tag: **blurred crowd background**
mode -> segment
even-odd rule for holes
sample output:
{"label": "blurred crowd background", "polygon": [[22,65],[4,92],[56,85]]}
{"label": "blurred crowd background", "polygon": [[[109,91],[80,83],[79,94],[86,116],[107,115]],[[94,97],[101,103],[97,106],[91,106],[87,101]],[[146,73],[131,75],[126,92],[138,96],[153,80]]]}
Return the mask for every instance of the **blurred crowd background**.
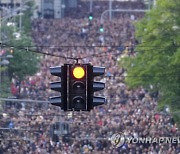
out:
{"label": "blurred crowd background", "polygon": [[[49,105],[45,102],[44,103],[34,102],[6,102],[3,107],[3,113],[0,117],[0,123],[1,127],[14,129],[1,131],[0,135],[2,139],[0,145],[0,153],[36,154],[57,153],[69,154],[73,153],[77,154],[92,153],[105,154],[103,153],[114,154],[118,153],[137,154],[145,153],[152,154],[176,154],[180,152],[180,146],[177,144],[126,144],[122,147],[118,148],[113,147],[109,139],[113,134],[123,132],[126,136],[141,137],[174,137],[180,135],[179,131],[171,116],[166,112],[157,112],[157,93],[150,93],[141,87],[130,91],[124,81],[127,72],[118,66],[118,61],[125,56],[136,56],[133,46],[136,44],[134,23],[143,17],[144,13],[121,13],[115,16],[111,21],[105,20],[103,25],[105,29],[103,33],[99,31],[100,24],[100,18],[96,16],[90,23],[88,18],[83,16],[87,10],[85,4],[81,3],[78,11],[67,12],[65,19],[36,19],[32,21],[32,36],[38,50],[44,52],[52,53],[63,56],[84,58],[80,61],[85,64],[90,62],[94,65],[106,67],[106,76],[98,79],[106,83],[106,89],[101,92],[107,99],[107,104],[95,108],[90,112],[63,112],[60,108]],[[50,67],[74,61],[46,55],[42,55],[38,73],[34,76],[29,76],[21,84],[17,78],[13,79],[11,85],[11,92],[14,97],[25,99],[40,100],[47,101],[49,96],[53,95],[54,92],[49,88],[49,82],[57,79],[50,75],[49,68]],[[144,8],[143,4],[139,3],[124,2],[123,8],[142,9]],[[104,2],[103,5],[97,4],[95,14],[100,14],[97,12],[106,9],[107,5]],[[74,16],[79,17],[74,20]]]}

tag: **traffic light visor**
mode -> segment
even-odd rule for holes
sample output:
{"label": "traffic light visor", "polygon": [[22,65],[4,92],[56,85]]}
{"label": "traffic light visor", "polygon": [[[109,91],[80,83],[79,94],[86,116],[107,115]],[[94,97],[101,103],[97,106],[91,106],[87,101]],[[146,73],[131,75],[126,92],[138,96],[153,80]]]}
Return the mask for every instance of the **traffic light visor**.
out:
{"label": "traffic light visor", "polygon": [[74,68],[73,71],[73,76],[78,79],[80,79],[84,77],[85,75],[85,71],[83,67],[78,66]]}

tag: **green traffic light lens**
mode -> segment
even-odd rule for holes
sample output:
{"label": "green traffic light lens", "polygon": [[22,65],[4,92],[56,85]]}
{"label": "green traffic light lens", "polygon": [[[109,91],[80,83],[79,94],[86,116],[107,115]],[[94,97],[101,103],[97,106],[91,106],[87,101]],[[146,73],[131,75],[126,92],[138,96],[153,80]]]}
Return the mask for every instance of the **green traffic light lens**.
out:
{"label": "green traffic light lens", "polygon": [[102,28],[100,28],[100,32],[104,32],[104,29]]}
{"label": "green traffic light lens", "polygon": [[94,18],[91,16],[89,16],[89,20],[92,20]]}

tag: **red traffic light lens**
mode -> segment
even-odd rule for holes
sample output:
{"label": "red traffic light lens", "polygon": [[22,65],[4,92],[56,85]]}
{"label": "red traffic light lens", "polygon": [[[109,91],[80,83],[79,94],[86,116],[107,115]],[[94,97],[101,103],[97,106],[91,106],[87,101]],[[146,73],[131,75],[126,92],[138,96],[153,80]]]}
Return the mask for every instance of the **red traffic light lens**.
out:
{"label": "red traffic light lens", "polygon": [[76,66],[73,70],[73,76],[78,79],[80,79],[84,77],[85,75],[85,71],[83,67],[79,66],[77,68]]}

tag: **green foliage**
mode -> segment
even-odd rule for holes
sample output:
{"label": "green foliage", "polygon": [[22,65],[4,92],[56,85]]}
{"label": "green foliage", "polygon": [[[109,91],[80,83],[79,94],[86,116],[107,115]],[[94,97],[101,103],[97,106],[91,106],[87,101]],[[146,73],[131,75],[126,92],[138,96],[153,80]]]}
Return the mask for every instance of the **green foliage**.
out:
{"label": "green foliage", "polygon": [[[1,91],[0,97],[6,97],[10,96],[10,85],[9,87],[10,83],[10,80],[8,78],[4,78],[6,79],[3,79],[3,83],[2,81],[0,87],[0,93]],[[2,74],[1,75],[2,77]]]}
{"label": "green foliage", "polygon": [[23,16],[22,17],[22,23],[24,30],[26,33],[30,33],[31,31],[31,21],[30,17],[32,16],[33,12],[33,4],[34,6],[33,2],[28,2],[30,3],[26,3],[28,4],[26,5],[30,7],[25,11]]}
{"label": "green foliage", "polygon": [[25,76],[29,75],[33,75],[38,70],[38,66],[39,58],[38,54],[33,53],[29,51],[24,50],[26,49],[22,49],[19,47],[26,46],[31,46],[32,44],[32,40],[26,36],[21,36],[21,39],[17,40],[15,40],[11,41],[11,45],[14,46],[13,51],[13,57],[14,58],[10,59],[9,69],[9,73],[10,77],[17,76],[20,80],[24,79]]}
{"label": "green foliage", "polygon": [[[150,90],[156,91],[160,91],[159,108],[163,108],[167,103],[170,106],[171,112],[180,110],[180,17],[180,0],[172,0],[170,3],[169,0],[159,0],[156,7],[146,14],[144,18],[140,22],[136,23],[136,37],[140,43],[139,44],[136,49],[136,57],[127,57],[120,61],[120,65],[126,68],[129,77],[126,78],[126,82],[128,83],[129,87],[134,88],[140,86],[142,86]],[[173,116],[178,119],[177,115]]]}
{"label": "green foliage", "polygon": [[0,68],[0,72],[4,71],[8,68],[6,67],[5,67],[1,66]]}
{"label": "green foliage", "polygon": [[[20,13],[22,13],[21,18],[22,16],[22,31],[26,33],[28,36],[31,32],[31,25],[32,27],[31,22],[31,16],[33,15],[34,7],[35,6],[33,1],[29,1],[31,2],[25,3],[28,8],[25,10]],[[20,15],[19,15],[15,17],[15,20],[19,28],[20,24],[19,26]]]}
{"label": "green foliage", "polygon": [[[4,39],[3,37],[3,42],[7,42],[7,44],[12,46],[13,47],[13,58],[9,59],[10,63],[8,69],[10,77],[11,79],[13,76],[17,76],[20,80],[24,79],[27,75],[33,75],[37,70],[38,69],[39,55],[26,50],[21,47],[29,46],[33,46],[32,40],[31,37],[28,37],[31,30],[31,22],[30,18],[32,14],[32,11],[33,3],[29,2],[28,4],[29,8],[25,11],[23,16],[22,17],[22,21],[23,31],[20,35],[20,38],[16,38],[16,36],[14,35],[17,28],[13,26],[7,26],[4,24],[2,28]],[[17,19],[19,18],[18,16]]]}

